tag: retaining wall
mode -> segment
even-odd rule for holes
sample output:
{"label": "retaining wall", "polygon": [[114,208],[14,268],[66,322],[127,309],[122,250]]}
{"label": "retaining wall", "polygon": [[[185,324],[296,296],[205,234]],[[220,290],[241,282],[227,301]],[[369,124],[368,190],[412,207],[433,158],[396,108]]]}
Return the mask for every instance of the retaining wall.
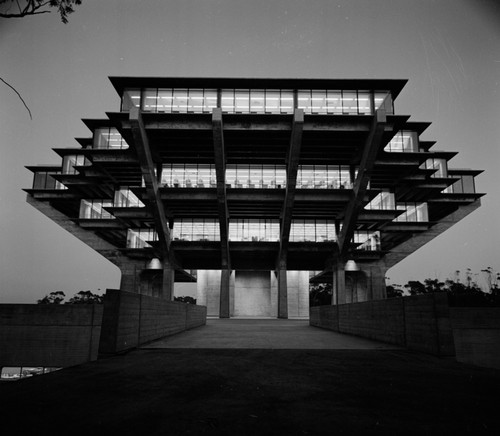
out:
{"label": "retaining wall", "polygon": [[206,306],[200,306],[171,301],[144,295],[108,289],[105,296],[101,337],[99,353],[110,354],[125,351],[160,338],[184,331],[188,329],[206,324]]}
{"label": "retaining wall", "polygon": [[456,352],[456,359],[460,362],[482,366],[496,368],[500,369],[500,307],[488,308],[482,308],[458,307],[456,308],[450,308],[450,316]]}
{"label": "retaining wall", "polygon": [[97,359],[103,309],[102,305],[50,305],[28,304],[0,304],[0,367],[6,366],[65,367],[79,364]]}
{"label": "retaining wall", "polygon": [[451,356],[455,355],[446,293],[434,293],[418,296],[370,301],[358,303],[328,306],[318,306],[310,308],[310,325],[390,343],[414,350],[442,356]]}

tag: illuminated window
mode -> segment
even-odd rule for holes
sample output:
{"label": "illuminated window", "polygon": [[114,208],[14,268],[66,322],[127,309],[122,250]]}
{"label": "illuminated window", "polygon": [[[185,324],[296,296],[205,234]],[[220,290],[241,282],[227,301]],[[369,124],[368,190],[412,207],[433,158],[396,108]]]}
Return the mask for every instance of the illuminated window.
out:
{"label": "illuminated window", "polygon": [[158,236],[155,230],[151,229],[128,229],[127,234],[127,240],[126,244],[127,248],[139,249],[146,248],[150,248],[151,246],[148,242],[158,241]]}
{"label": "illuminated window", "polygon": [[216,187],[216,179],[215,166],[212,164],[162,164],[161,185],[165,187],[186,188],[203,188]]}
{"label": "illuminated window", "polygon": [[75,167],[80,166],[90,166],[91,162],[83,155],[67,155],[63,157],[62,170],[62,174],[79,174]]}
{"label": "illuminated window", "polygon": [[269,242],[278,241],[280,233],[279,224],[279,220],[251,219],[240,219],[236,220],[230,220],[229,225],[229,241],[250,241],[254,242],[261,241],[267,241]]}
{"label": "illuminated window", "polygon": [[290,235],[289,240],[292,242],[332,242],[336,240],[335,221],[333,220],[304,220],[294,219],[291,224]]}
{"label": "illuminated window", "polygon": [[123,93],[121,107],[121,111],[129,111],[133,107],[140,107],[141,95],[141,90],[139,89],[126,88]]}
{"label": "illuminated window", "polygon": [[352,185],[349,166],[339,165],[300,165],[298,169],[296,185],[298,189],[351,189]]}
{"label": "illuminated window", "polygon": [[393,193],[387,192],[382,192],[376,196],[372,201],[365,206],[365,210],[395,210],[395,197]]}
{"label": "illuminated window", "polygon": [[286,169],[284,165],[248,165],[230,164],[226,166],[226,183],[232,188],[244,188],[267,189],[284,189],[286,186]]}
{"label": "illuminated window", "polygon": [[175,222],[172,231],[173,240],[186,241],[220,241],[220,228],[219,221],[215,219],[182,219]]}
{"label": "illuminated window", "polygon": [[113,205],[115,207],[144,207],[144,205],[138,198],[130,189],[126,188],[122,188],[114,192],[115,193]]}
{"label": "illuminated window", "polygon": [[418,143],[418,137],[416,132],[410,131],[398,131],[390,142],[385,146],[384,151],[389,152],[419,152]]}
{"label": "illuminated window", "polygon": [[373,232],[369,231],[355,231],[353,238],[353,242],[356,244],[360,244],[356,248],[357,250],[368,251],[378,251],[381,249],[380,236],[380,231]]}
{"label": "illuminated window", "polygon": [[429,222],[428,213],[428,208],[427,203],[418,203],[409,202],[405,203],[397,203],[395,209],[405,211],[393,220],[395,222]]}
{"label": "illuminated window", "polygon": [[99,128],[94,131],[93,149],[127,149],[128,145],[122,137],[116,128],[109,127],[107,128]]}
{"label": "illuminated window", "polygon": [[432,158],[427,160],[419,167],[422,169],[427,169],[436,170],[430,177],[441,178],[445,178],[448,176],[447,167],[447,163],[445,159],[437,158]]}
{"label": "illuminated window", "polygon": [[80,203],[80,207],[79,218],[84,219],[113,219],[116,218],[104,209],[106,207],[112,207],[114,203],[110,200],[88,200],[82,199]]}

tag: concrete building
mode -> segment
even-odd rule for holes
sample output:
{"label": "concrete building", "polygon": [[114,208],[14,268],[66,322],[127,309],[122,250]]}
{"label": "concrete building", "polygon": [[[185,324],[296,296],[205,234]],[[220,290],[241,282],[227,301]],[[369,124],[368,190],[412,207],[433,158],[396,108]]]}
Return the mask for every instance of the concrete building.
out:
{"label": "concrete building", "polygon": [[308,282],[333,282],[333,304],[339,304],[385,298],[385,271],[479,207],[481,194],[475,192],[474,178],[480,171],[448,168],[448,161],[457,153],[431,150],[435,142],[419,140],[429,123],[409,122],[409,115],[395,115],[394,103],[406,80],[354,80],[112,77],[111,81],[122,101],[119,111],[107,113],[107,119],[83,119],[92,134],[89,138],[77,138],[80,148],[55,148],[62,161],[59,165],[28,167],[34,174],[33,188],[27,190],[27,201],[122,270],[120,290],[172,300],[177,282],[197,282],[197,302],[207,306],[208,314],[222,317],[245,316],[293,317],[308,316]]}

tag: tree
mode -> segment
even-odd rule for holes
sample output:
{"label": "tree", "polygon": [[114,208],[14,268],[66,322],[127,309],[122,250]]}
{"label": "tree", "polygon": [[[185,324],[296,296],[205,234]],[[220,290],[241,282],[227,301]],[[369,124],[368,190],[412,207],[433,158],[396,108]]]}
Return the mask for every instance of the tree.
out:
{"label": "tree", "polygon": [[67,304],[99,304],[103,303],[103,296],[98,295],[93,293],[89,290],[85,291],[81,291],[79,292],[66,303]]}
{"label": "tree", "polygon": [[403,297],[404,292],[400,285],[398,285],[392,284],[394,285],[390,285],[386,286],[386,290],[387,298]]}
{"label": "tree", "polygon": [[48,13],[52,12],[51,8],[56,9],[60,16],[62,22],[66,24],[68,21],[68,16],[74,12],[75,6],[79,5],[83,2],[80,0],[0,0],[0,17],[3,18],[23,18],[22,17]]}
{"label": "tree", "polygon": [[174,297],[174,301],[182,302],[184,303],[196,305],[196,299],[190,296],[181,296],[177,297]]}
{"label": "tree", "polygon": [[65,293],[61,291],[54,291],[52,292],[36,302],[39,304],[61,304],[62,302],[65,298]]}
{"label": "tree", "polygon": [[333,292],[332,284],[328,283],[324,283],[326,284],[321,284],[311,285],[310,289],[309,298],[311,307],[315,306],[328,305],[332,304],[332,300]]}

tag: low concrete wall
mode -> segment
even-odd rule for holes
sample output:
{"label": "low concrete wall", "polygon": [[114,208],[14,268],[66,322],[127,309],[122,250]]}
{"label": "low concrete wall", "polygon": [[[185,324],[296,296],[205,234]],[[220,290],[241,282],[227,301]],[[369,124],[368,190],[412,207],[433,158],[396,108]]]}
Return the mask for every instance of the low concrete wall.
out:
{"label": "low concrete wall", "polygon": [[450,308],[450,317],[456,352],[456,358],[459,362],[500,369],[500,308],[469,307],[465,308]]}
{"label": "low concrete wall", "polygon": [[99,352],[105,354],[115,353],[134,348],[151,341],[206,324],[206,307],[176,302],[139,294],[124,292],[117,290],[107,290],[104,302],[104,311]]}
{"label": "low concrete wall", "polygon": [[442,356],[454,356],[453,338],[449,316],[446,293],[436,293],[409,297],[399,298],[330,306],[319,306],[310,308],[310,325],[390,343],[414,350]]}
{"label": "low concrete wall", "polygon": [[65,367],[79,364],[97,359],[103,309],[102,305],[48,305],[26,304],[0,304],[0,366],[34,366]]}

